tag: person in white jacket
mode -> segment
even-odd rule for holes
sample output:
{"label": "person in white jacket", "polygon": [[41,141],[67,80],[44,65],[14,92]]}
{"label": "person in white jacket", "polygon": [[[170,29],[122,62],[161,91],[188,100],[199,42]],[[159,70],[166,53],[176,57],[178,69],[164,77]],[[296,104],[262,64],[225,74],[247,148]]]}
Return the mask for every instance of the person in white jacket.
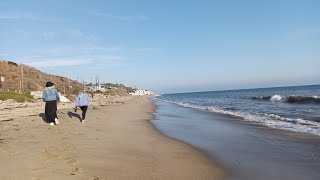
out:
{"label": "person in white jacket", "polygon": [[76,99],[75,104],[75,111],[77,110],[77,106],[78,108],[79,106],[82,111],[82,114],[81,121],[83,124],[86,120],[85,121],[86,116],[86,113],[90,102],[90,98],[88,94],[88,93],[81,91],[83,92],[80,92]]}

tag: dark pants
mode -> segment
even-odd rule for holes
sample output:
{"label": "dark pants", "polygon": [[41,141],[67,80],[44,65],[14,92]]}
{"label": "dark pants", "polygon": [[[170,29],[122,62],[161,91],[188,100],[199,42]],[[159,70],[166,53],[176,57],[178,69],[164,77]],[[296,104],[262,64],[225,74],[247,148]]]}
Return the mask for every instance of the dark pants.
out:
{"label": "dark pants", "polygon": [[55,118],[57,118],[57,101],[55,100],[53,101],[47,101],[45,104],[45,112],[46,120],[48,123],[55,122]]}
{"label": "dark pants", "polygon": [[80,106],[80,108],[82,111],[82,120],[85,120],[86,114],[88,107],[89,106]]}

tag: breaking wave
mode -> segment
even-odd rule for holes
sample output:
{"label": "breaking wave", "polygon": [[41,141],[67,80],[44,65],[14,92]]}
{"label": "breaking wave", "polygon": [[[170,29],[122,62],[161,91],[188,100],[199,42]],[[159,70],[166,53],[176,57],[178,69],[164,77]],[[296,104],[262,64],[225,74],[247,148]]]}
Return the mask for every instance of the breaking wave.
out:
{"label": "breaking wave", "polygon": [[[320,135],[320,123],[315,121],[308,120],[300,118],[290,118],[281,116],[276,114],[260,113],[251,113],[239,111],[231,108],[223,108],[214,106],[204,107],[206,106],[197,105],[180,101],[174,101],[159,99],[165,102],[172,103],[185,107],[197,109],[211,112],[220,114],[239,119],[247,121],[261,124],[269,127],[289,130],[293,131],[304,132]],[[268,99],[270,100],[274,97],[273,99],[277,102],[289,97],[277,96],[273,96]]]}
{"label": "breaking wave", "polygon": [[288,96],[275,95],[271,96],[260,96],[250,97],[250,99],[256,100],[260,100],[276,102],[280,102],[295,103],[320,103],[320,96],[304,96],[294,95]]}

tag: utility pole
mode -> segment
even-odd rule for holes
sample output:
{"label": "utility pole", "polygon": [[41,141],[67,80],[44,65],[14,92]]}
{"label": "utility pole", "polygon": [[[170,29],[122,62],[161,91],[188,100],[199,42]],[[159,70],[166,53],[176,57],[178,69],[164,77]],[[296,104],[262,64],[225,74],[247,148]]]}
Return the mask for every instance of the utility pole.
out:
{"label": "utility pole", "polygon": [[91,91],[93,91],[93,77],[91,75]]}
{"label": "utility pole", "polygon": [[21,88],[20,86],[20,91],[21,93],[24,89],[23,88],[24,80],[23,82],[24,76],[23,67],[21,63],[20,67],[21,65],[21,86],[20,84]]}
{"label": "utility pole", "polygon": [[98,78],[97,80],[98,76],[96,76],[95,81],[95,91],[99,90],[97,88]]}
{"label": "utility pole", "polygon": [[100,91],[100,80],[98,75],[98,87]]}
{"label": "utility pole", "polygon": [[68,94],[70,91],[70,79],[68,78],[67,77],[68,81]]}

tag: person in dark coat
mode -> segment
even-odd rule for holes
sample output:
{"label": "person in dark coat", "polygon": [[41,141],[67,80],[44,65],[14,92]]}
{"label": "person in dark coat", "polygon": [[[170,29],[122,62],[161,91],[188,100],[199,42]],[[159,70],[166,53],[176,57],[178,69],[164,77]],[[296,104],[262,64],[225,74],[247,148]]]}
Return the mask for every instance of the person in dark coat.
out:
{"label": "person in dark coat", "polygon": [[60,97],[58,92],[55,88],[54,83],[53,83],[49,81],[46,83],[46,87],[43,93],[43,100],[45,103],[45,114],[47,122],[49,122],[51,126],[58,125],[59,123],[57,115],[57,103],[61,102],[60,101]]}

